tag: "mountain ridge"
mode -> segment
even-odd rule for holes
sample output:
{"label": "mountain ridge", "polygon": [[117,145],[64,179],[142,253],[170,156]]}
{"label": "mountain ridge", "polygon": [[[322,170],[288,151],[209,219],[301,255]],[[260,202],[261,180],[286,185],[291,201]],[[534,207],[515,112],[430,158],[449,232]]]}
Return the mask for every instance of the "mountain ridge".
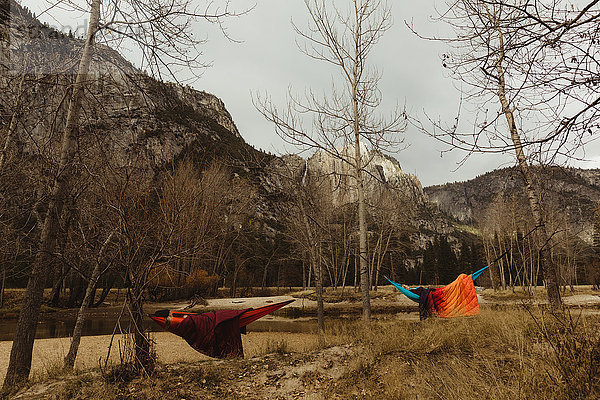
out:
{"label": "mountain ridge", "polygon": [[[468,181],[442,184],[425,187],[424,191],[432,202],[438,205],[441,210],[460,223],[475,225],[482,221],[489,207],[498,197],[509,198],[514,196],[520,205],[526,209],[529,207],[525,196],[523,180],[517,167],[509,167],[488,172]],[[540,186],[547,213],[553,209],[562,210],[568,218],[571,228],[578,232],[578,236],[588,244],[592,243],[594,213],[600,201],[600,169],[587,169],[560,167],[556,166],[550,167],[535,166],[533,170],[536,184]]]}

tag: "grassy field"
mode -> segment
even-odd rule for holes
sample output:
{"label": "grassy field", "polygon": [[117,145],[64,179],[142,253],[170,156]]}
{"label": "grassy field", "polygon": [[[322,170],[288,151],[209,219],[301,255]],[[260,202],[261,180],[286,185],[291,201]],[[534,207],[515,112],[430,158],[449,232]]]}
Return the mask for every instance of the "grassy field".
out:
{"label": "grassy field", "polygon": [[[509,288],[505,290],[500,289],[496,290],[489,288],[484,289],[480,293],[483,298],[491,302],[498,301],[496,302],[512,301],[529,300],[541,302],[547,300],[547,292],[545,287],[541,286],[531,288],[527,287],[518,287],[518,286],[513,289]],[[561,297],[564,299],[568,299],[574,296],[583,295],[600,296],[600,291],[596,290],[592,290],[592,285],[578,285],[573,287],[573,291],[568,287],[561,289]]]}
{"label": "grassy field", "polygon": [[477,317],[449,319],[432,319],[420,322],[399,320],[393,316],[375,321],[367,328],[359,322],[339,321],[327,324],[327,332],[311,350],[300,351],[283,336],[266,344],[261,352],[254,357],[242,360],[208,361],[192,363],[160,364],[151,377],[116,380],[114,370],[89,372],[67,377],[49,377],[60,383],[47,390],[42,398],[103,400],[110,399],[212,399],[227,398],[270,399],[274,398],[347,399],[600,399],[600,317],[596,314],[571,312],[555,314],[535,305],[531,309],[485,310]]}
{"label": "grassy field", "polygon": [[419,398],[434,399],[583,399],[600,398],[600,320],[597,315],[564,314],[556,315],[536,308],[535,310],[485,311],[477,317],[450,319],[433,319],[422,322],[400,324],[393,321],[380,322],[368,329],[340,327],[339,335],[362,349],[351,363],[344,384],[335,386],[343,389],[332,392],[351,397],[356,393],[369,393],[372,398],[382,395],[391,399]]}

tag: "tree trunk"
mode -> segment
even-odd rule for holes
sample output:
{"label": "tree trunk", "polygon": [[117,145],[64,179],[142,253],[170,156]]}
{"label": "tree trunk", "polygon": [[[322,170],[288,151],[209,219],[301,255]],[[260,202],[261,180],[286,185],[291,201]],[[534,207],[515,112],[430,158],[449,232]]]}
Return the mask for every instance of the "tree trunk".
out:
{"label": "tree trunk", "polygon": [[4,297],[5,289],[6,271],[6,267],[7,269],[6,263],[3,263],[2,280],[2,282],[0,294],[0,308],[3,308],[4,306]]}
{"label": "tree trunk", "polygon": [[142,294],[142,288],[137,287],[137,285],[129,291],[129,299],[130,309],[132,316],[134,347],[134,368],[138,374],[148,376],[153,372],[154,366],[154,357],[151,351],[150,340],[145,331],[144,326],[144,318]]}
{"label": "tree trunk", "polygon": [[[502,289],[505,290],[507,289],[506,280],[504,266],[504,256],[503,256],[498,260],[499,266],[499,272],[501,283]],[[502,244],[502,241],[499,234],[496,234],[497,239],[499,248],[498,247],[498,252],[501,256],[504,252]]]}
{"label": "tree trunk", "polygon": [[324,317],[323,287],[323,281],[322,276],[323,276],[321,263],[316,253],[315,248],[311,252],[311,264],[315,271],[315,285],[317,301],[317,306],[318,328],[320,333],[325,332]]}
{"label": "tree trunk", "polygon": [[[502,107],[502,109],[507,121],[521,174],[523,178],[530,207],[538,231],[536,236],[537,240],[536,246],[539,254],[539,260],[544,280],[546,281],[547,294],[550,305],[554,309],[558,309],[562,306],[562,302],[558,285],[556,267],[551,259],[549,252],[550,248],[549,244],[550,238],[547,232],[539,201],[539,188],[534,187],[534,183],[531,174],[530,168],[524,153],[518,130],[516,126],[513,113],[510,107],[506,96],[504,72],[502,65],[504,54],[502,49],[496,67],[499,79],[498,94]],[[500,49],[504,48],[502,32],[499,31]]]}
{"label": "tree trunk", "polygon": [[55,307],[59,305],[60,297],[60,292],[64,283],[64,279],[71,269],[68,267],[63,271],[64,266],[58,263],[55,266],[54,277],[55,281],[51,290],[50,295],[50,304]]}
{"label": "tree trunk", "polygon": [[303,192],[302,194],[299,189],[297,193],[299,200],[299,204],[308,243],[309,247],[309,253],[310,269],[314,270],[314,274],[317,303],[317,312],[319,333],[323,333],[325,329],[324,320],[323,286],[323,276],[321,264],[320,249],[317,253],[317,243],[315,243],[315,238],[312,231],[304,201]]}
{"label": "tree trunk", "polygon": [[496,277],[494,276],[493,267],[491,264],[491,259],[492,259],[490,251],[490,247],[488,243],[485,239],[485,236],[483,240],[484,247],[484,251],[486,256],[486,260],[488,267],[489,274],[492,286],[495,292],[498,289]]}
{"label": "tree trunk", "polygon": [[[234,298],[237,290],[237,276],[238,270],[235,266],[234,268],[232,282],[230,289],[230,297],[233,298]],[[278,284],[279,286],[279,281]]]}
{"label": "tree trunk", "polygon": [[363,37],[363,27],[360,21],[360,13],[359,6],[355,1],[354,5],[355,9],[354,46],[354,60],[351,79],[352,101],[352,117],[354,140],[354,158],[355,176],[358,200],[358,219],[359,241],[360,277],[361,294],[363,311],[362,315],[364,323],[369,323],[371,318],[371,309],[369,289],[369,271],[368,260],[366,210],[365,203],[364,182],[362,170],[363,166],[360,144],[360,123],[363,117],[359,108],[360,103],[359,94],[359,88],[362,73],[363,49],[365,45]]}
{"label": "tree trunk", "polygon": [[305,290],[306,290],[307,286],[306,272],[305,263],[303,259],[302,261],[302,289]]}
{"label": "tree trunk", "polygon": [[377,261],[376,273],[374,286],[374,290],[377,291],[378,284],[380,275],[381,267],[383,263],[385,258],[385,254],[386,254],[389,248],[390,241],[394,230],[390,230],[389,234],[387,238],[386,243],[384,248],[379,250],[379,253]]}
{"label": "tree trunk", "polygon": [[93,0],[90,13],[90,19],[87,39],[84,46],[82,55],[68,110],[66,124],[63,135],[60,160],[40,238],[40,245],[34,261],[23,302],[11,351],[10,359],[3,387],[4,390],[9,390],[28,379],[31,363],[33,346],[43,294],[48,265],[52,263],[52,256],[56,243],[56,235],[59,228],[59,222],[64,202],[69,190],[72,162],[76,148],[76,139],[78,128],[78,122],[84,86],[91,62],[95,34],[98,28],[101,0]]}
{"label": "tree trunk", "polygon": [[264,291],[266,287],[267,276],[269,263],[266,263],[263,271],[262,282],[262,290]]}
{"label": "tree trunk", "polygon": [[358,286],[359,268],[358,253],[356,253],[354,259],[354,292],[356,293],[358,290]]}
{"label": "tree trunk", "polygon": [[358,106],[356,88],[356,84],[353,85],[355,118],[354,122],[355,142],[355,176],[357,188],[358,202],[358,219],[359,241],[360,282],[362,305],[363,311],[362,316],[364,322],[368,323],[371,318],[371,310],[369,288],[369,272],[367,248],[367,234],[366,213],[364,189],[364,183],[362,173],[362,162],[360,146],[359,126],[358,115]]}
{"label": "tree trunk", "polygon": [[347,276],[349,268],[351,254],[349,252],[345,254],[345,256],[344,267],[342,281],[342,286],[341,295],[343,298],[345,287],[346,289],[346,284]]}
{"label": "tree trunk", "polygon": [[[90,305],[91,308],[95,308],[100,306],[104,301],[107,297],[113,286],[114,280],[115,279],[106,281],[105,285],[98,300]],[[95,295],[95,290],[91,299],[93,303]]]}
{"label": "tree trunk", "polygon": [[69,370],[73,368],[77,353],[84,323],[87,316],[87,310],[93,300],[93,295],[100,275],[100,271],[104,254],[108,245],[114,234],[112,231],[103,244],[100,250],[91,276],[88,283],[85,295],[80,307],[77,317],[75,326],[73,331],[73,335],[69,350],[64,360],[64,368]]}
{"label": "tree trunk", "polygon": [[0,174],[4,169],[4,168],[10,147],[12,144],[16,131],[16,127],[18,116],[21,111],[21,106],[23,94],[23,85],[25,78],[25,73],[23,73],[20,80],[19,84],[18,93],[18,97],[14,112],[13,112],[11,117],[6,135],[5,140],[4,146],[0,152]]}
{"label": "tree trunk", "polygon": [[79,273],[75,271],[71,271],[71,284],[70,288],[69,297],[67,301],[67,308],[73,308],[78,307],[81,303],[82,297],[85,295],[83,285],[84,287],[84,282],[83,278],[79,274]]}

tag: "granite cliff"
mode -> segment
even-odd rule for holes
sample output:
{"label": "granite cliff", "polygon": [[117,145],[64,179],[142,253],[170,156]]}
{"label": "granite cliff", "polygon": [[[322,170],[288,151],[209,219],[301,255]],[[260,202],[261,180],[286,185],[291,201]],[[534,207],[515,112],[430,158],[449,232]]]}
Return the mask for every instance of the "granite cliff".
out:
{"label": "granite cliff", "polygon": [[[98,45],[94,54],[83,109],[81,128],[81,140],[98,141],[101,134],[102,152],[111,156],[117,165],[126,165],[131,162],[132,154],[143,157],[147,168],[159,168],[191,151],[196,151],[239,160],[243,156],[256,157],[261,155],[243,141],[231,116],[220,99],[211,94],[178,84],[161,82],[137,69],[117,52],[103,45]],[[16,134],[19,154],[23,156],[44,154],[49,157],[56,154],[59,137],[63,126],[69,86],[73,81],[78,59],[83,45],[83,40],[57,32],[36,20],[29,12],[11,1],[9,23],[4,25],[3,57],[5,72],[2,76],[4,89],[0,95],[4,125],[15,111],[23,121]],[[9,1],[3,1],[4,9]],[[13,109],[17,103],[21,109]]]}
{"label": "granite cliff", "polygon": [[[524,191],[523,180],[517,168],[506,168],[487,173],[469,181],[450,183],[424,188],[425,192],[433,203],[437,204],[441,210],[460,223],[472,225],[482,221],[490,205],[498,198],[514,198],[523,209],[528,209],[528,204]],[[560,210],[566,217],[571,229],[582,239],[588,243],[592,243],[593,223],[594,213],[600,200],[600,169],[587,170],[572,168],[550,167],[538,167],[534,169],[536,182],[540,186],[547,213],[553,210]]]}

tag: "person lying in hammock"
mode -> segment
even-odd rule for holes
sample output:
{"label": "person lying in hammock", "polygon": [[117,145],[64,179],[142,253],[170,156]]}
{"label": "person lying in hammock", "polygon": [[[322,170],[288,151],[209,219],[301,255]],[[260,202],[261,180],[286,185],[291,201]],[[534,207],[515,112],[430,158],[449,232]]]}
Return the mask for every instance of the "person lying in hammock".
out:
{"label": "person lying in hammock", "polygon": [[238,310],[219,310],[200,314],[194,313],[165,310],[160,310],[148,316],[165,329],[185,339],[188,344],[197,351],[210,357],[221,358],[243,357],[243,350],[241,338],[241,334],[246,332],[246,325],[294,301],[291,300],[269,305],[255,309],[250,308]]}
{"label": "person lying in hammock", "polygon": [[421,321],[433,315],[437,315],[444,318],[463,316],[470,316],[479,314],[480,310],[474,284],[474,280],[478,278],[488,267],[487,266],[469,275],[463,274],[459,275],[455,281],[441,288],[426,288],[422,287],[410,288],[392,281],[386,277],[387,280],[406,296],[419,304],[419,313]]}

